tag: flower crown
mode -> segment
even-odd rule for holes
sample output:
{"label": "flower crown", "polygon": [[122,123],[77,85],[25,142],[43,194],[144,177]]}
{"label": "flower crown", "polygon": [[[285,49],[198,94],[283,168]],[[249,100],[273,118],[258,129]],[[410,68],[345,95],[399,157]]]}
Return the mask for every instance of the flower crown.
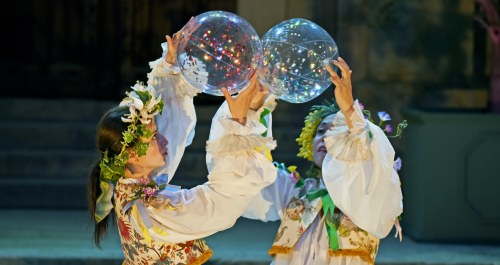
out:
{"label": "flower crown", "polygon": [[111,200],[114,185],[118,179],[124,176],[125,168],[129,158],[130,151],[134,150],[138,156],[142,156],[146,154],[149,144],[142,141],[143,138],[151,138],[152,133],[147,127],[155,116],[163,111],[164,104],[160,95],[158,95],[152,86],[145,86],[142,82],[138,82],[132,87],[132,91],[126,92],[126,96],[119,105],[121,107],[128,107],[129,113],[120,119],[125,123],[129,123],[127,130],[123,133],[123,137],[121,142],[122,146],[120,153],[110,157],[107,149],[103,154],[103,156],[99,164],[100,168],[100,181],[101,193],[96,202],[96,209],[95,218],[98,223],[107,216],[113,207]]}
{"label": "flower crown", "polygon": [[311,107],[311,111],[305,119],[304,124],[300,136],[296,140],[300,148],[299,152],[297,156],[302,157],[309,161],[313,161],[313,147],[312,142],[318,126],[323,118],[332,114],[337,113],[339,109],[334,102],[325,101],[323,105],[315,105]]}
{"label": "flower crown", "polygon": [[[324,105],[316,105],[311,108],[311,111],[305,119],[305,124],[300,135],[296,140],[300,147],[299,152],[297,156],[305,158],[309,161],[313,161],[313,146],[312,142],[318,126],[325,117],[338,112],[339,109],[334,102],[325,101]],[[386,123],[392,119],[389,114],[384,111],[377,112],[379,121],[378,124],[383,130],[389,138],[400,138],[404,130],[408,124],[406,120],[398,124],[394,135],[387,135],[393,132],[392,124]],[[366,119],[373,123],[375,123],[371,116],[371,111],[364,109],[364,106],[360,102],[360,106]]]}

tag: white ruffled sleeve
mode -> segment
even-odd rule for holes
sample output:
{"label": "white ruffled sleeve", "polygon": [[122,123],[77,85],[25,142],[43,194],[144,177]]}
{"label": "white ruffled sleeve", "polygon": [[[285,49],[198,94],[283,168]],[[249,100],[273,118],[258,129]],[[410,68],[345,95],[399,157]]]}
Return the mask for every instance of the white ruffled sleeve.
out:
{"label": "white ruffled sleeve", "polygon": [[[279,220],[282,215],[282,211],[288,202],[287,195],[292,191],[295,184],[291,178],[290,174],[285,170],[278,170],[276,180],[256,195],[243,215],[243,217],[251,219],[258,219],[264,221],[270,221]],[[257,111],[250,111],[247,118],[251,123],[256,125],[254,133],[261,135],[264,133],[266,141],[272,140],[272,112],[276,106],[276,97],[270,94],[263,105]],[[224,102],[216,113],[212,121],[212,125],[209,139],[219,138],[224,134],[223,117],[229,117],[230,114],[227,102]],[[211,152],[207,152],[207,166],[209,170],[213,167],[213,157]],[[275,147],[271,145],[272,149]]]}
{"label": "white ruffled sleeve", "polygon": [[[262,141],[265,141],[268,149],[271,150],[275,148],[275,144],[272,137],[272,112],[276,106],[276,102],[277,98],[273,95],[269,95],[265,102],[258,110],[254,111],[250,110],[248,114],[247,120],[253,129],[252,134],[256,136],[264,134]],[[212,120],[210,133],[209,136],[209,141],[219,138],[226,132],[224,126],[223,126],[231,116],[229,108],[226,101],[218,109]],[[207,150],[206,160],[208,171],[211,170],[213,163],[213,158],[211,150]],[[230,144],[227,142],[220,148],[227,148]],[[268,115],[260,115],[267,111]],[[261,122],[263,118],[265,125]],[[227,139],[227,141],[232,141],[231,139]],[[260,137],[256,138],[260,140]],[[268,143],[272,143],[269,146]]]}
{"label": "white ruffled sleeve", "polygon": [[328,151],[322,166],[323,179],[334,204],[358,226],[379,238],[384,238],[390,232],[396,217],[402,213],[402,195],[399,177],[393,168],[395,151],[383,131],[377,126],[364,119],[362,112],[357,101],[353,104],[354,110],[350,118],[353,125],[352,130],[348,128],[343,114],[339,111],[334,120],[334,126],[327,134],[324,140]]}
{"label": "white ruffled sleeve", "polygon": [[[222,131],[218,137],[212,137],[207,143],[207,152],[211,154],[212,164],[206,183],[187,190],[172,191],[164,190],[160,194],[169,200],[175,209],[148,206],[147,211],[154,228],[149,230],[153,239],[175,243],[202,238],[222,230],[232,227],[237,219],[241,216],[252,200],[262,189],[275,181],[276,177],[276,169],[270,160],[256,149],[265,147],[273,149],[275,145],[273,139],[261,136],[265,128],[258,121],[250,120],[244,126],[230,119],[230,116],[222,114],[216,117]],[[134,227],[141,226],[134,223]]]}
{"label": "white ruffled sleeve", "polygon": [[161,115],[156,116],[156,120],[159,133],[166,137],[168,142],[167,146],[168,150],[167,161],[166,165],[162,168],[158,170],[157,174],[168,174],[168,182],[172,179],[184,153],[185,147],[191,144],[194,134],[194,130],[196,123],[196,115],[193,103],[193,97],[200,93],[201,91],[189,84],[180,73],[178,68],[168,63],[162,58],[150,63],[151,71],[148,75],[148,84],[154,87],[157,91],[161,93],[164,103],[164,108]]}

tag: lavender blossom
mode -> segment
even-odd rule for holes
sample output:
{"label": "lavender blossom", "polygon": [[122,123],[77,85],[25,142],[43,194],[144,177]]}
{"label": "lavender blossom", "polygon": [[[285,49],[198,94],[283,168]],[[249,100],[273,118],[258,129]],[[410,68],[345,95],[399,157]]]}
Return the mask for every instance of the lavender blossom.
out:
{"label": "lavender blossom", "polygon": [[384,131],[388,133],[392,133],[393,131],[393,129],[391,125],[390,124],[386,124],[384,130]]}
{"label": "lavender blossom", "polygon": [[394,170],[399,171],[402,167],[402,160],[399,156],[394,162],[393,166]]}

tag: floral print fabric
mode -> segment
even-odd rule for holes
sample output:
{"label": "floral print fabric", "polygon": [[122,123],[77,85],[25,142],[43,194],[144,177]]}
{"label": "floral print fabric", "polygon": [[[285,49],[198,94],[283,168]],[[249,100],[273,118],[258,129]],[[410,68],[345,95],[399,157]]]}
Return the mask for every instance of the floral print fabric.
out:
{"label": "floral print fabric", "polygon": [[[147,265],[173,264],[186,265],[202,264],[212,256],[212,251],[206,244],[204,240],[195,240],[179,243],[158,242],[146,235],[141,231],[137,231],[130,222],[130,218],[142,218],[134,213],[134,207],[129,208],[126,212],[122,212],[123,208],[132,200],[136,199],[138,191],[144,189],[142,183],[126,183],[123,181],[119,181],[116,188],[115,197],[115,208],[119,232],[125,259],[123,264],[130,265],[142,264]],[[136,220],[137,224],[143,220]],[[161,231],[165,234],[169,231]]]}

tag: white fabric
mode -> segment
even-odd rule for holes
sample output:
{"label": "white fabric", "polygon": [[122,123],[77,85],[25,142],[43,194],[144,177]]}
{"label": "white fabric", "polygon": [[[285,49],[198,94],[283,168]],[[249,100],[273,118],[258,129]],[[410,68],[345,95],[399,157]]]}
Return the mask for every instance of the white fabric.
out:
{"label": "white fabric", "polygon": [[156,121],[159,133],[166,137],[168,142],[167,146],[168,152],[166,165],[162,168],[158,169],[158,174],[168,174],[169,183],[173,177],[183,155],[186,147],[191,144],[194,134],[194,130],[196,123],[196,115],[193,103],[193,98],[196,94],[201,92],[187,83],[183,76],[178,73],[173,67],[161,58],[150,63],[152,70],[148,75],[148,84],[152,86],[162,94],[164,104],[164,108],[161,115],[156,116]]}
{"label": "white fabric", "polygon": [[[231,150],[234,145],[230,143],[240,137],[235,135],[247,135],[249,134],[254,135],[246,139],[251,143],[247,146],[261,147],[264,146],[272,150],[276,147],[276,144],[272,137],[272,120],[271,115],[266,116],[266,121],[268,124],[268,128],[259,122],[260,116],[264,109],[274,110],[277,97],[270,95],[259,109],[255,111],[249,110],[246,127],[238,124],[230,126],[235,123],[230,120],[231,115],[226,100],[217,111],[212,120],[211,129],[209,136],[209,142],[213,143],[212,147],[208,144],[206,160],[208,171],[211,170],[213,162],[212,153],[215,151],[220,151]],[[223,138],[223,134],[232,134],[233,136]],[[266,137],[262,137],[259,135],[267,131]],[[221,143],[217,143],[214,139],[220,139]]]}
{"label": "white fabric", "polygon": [[[184,189],[179,191],[165,190],[159,193],[169,199],[177,209],[158,209],[152,206],[147,206],[147,212],[157,230],[150,229],[149,232],[153,240],[164,242],[177,243],[202,238],[222,230],[232,227],[237,218],[243,213],[252,199],[265,187],[273,182],[276,177],[276,168],[266,157],[254,150],[264,142],[275,146],[273,139],[261,137],[260,133],[266,128],[250,117],[245,127],[229,119],[228,113],[219,117],[217,129],[220,137],[212,137],[207,146],[218,143],[219,147],[223,148],[224,141],[221,137],[229,137],[233,139],[231,148],[220,150],[214,147],[210,154],[212,163],[207,182],[188,190]],[[159,174],[168,173],[170,181],[178,165],[186,147],[191,141],[196,121],[192,97],[198,93],[188,86],[182,76],[171,70],[169,65],[160,60],[152,64],[153,70],[149,76],[149,83],[159,89],[163,96],[165,107],[161,116],[157,118],[158,130],[168,139],[168,165],[157,172]],[[141,233],[141,221],[131,217],[130,222],[137,232]],[[155,231],[165,231],[166,234],[160,233]]]}
{"label": "white fabric", "polygon": [[[335,135],[349,130],[343,119],[343,115],[339,113],[334,121],[334,128],[325,136],[325,143],[328,152],[323,162],[322,173],[325,184],[334,204],[354,222],[357,226],[379,238],[385,238],[394,224],[395,218],[402,213],[402,195],[399,177],[393,168],[395,151],[383,131],[377,126],[365,120],[357,102],[354,105],[355,111],[351,116],[353,126],[346,141],[335,141]],[[361,153],[361,155],[352,155],[352,153]],[[373,136],[369,136],[368,129]],[[347,158],[352,160],[343,160]]]}
{"label": "white fabric", "polygon": [[[166,209],[158,209],[151,206],[147,206],[147,211],[155,227],[167,232],[166,236],[150,230],[150,234],[153,240],[164,242],[177,243],[206,237],[219,231],[232,227],[248,206],[252,199],[266,186],[272,183],[276,177],[276,170],[270,161],[255,151],[223,155],[214,155],[214,165],[209,174],[207,182],[188,190],[184,189],[177,191],[162,190],[161,195],[167,197],[178,208],[174,210]],[[137,220],[132,218],[130,222],[137,232],[141,231]]]}
{"label": "white fabric", "polygon": [[[356,225],[377,237],[382,238],[387,235],[394,224],[394,219],[402,213],[402,197],[398,175],[392,168],[394,161],[394,151],[386,136],[379,127],[366,121],[356,101],[354,105],[355,112],[350,116],[354,127],[349,131],[343,116],[340,111],[336,116],[333,129],[326,136],[325,141],[328,152],[322,166],[323,182],[336,206],[353,221]],[[333,264],[367,264],[360,257],[340,256],[328,257],[328,238],[323,220],[318,216],[297,242],[292,253],[288,255],[278,254],[272,263],[276,265]],[[284,216],[287,205],[293,194],[295,184],[291,177],[286,172],[279,170],[277,180],[255,197],[243,215],[244,217],[266,221],[273,221]],[[332,138],[335,134],[342,135],[344,141],[337,141]],[[374,136],[370,139],[368,127]],[[337,157],[345,159],[351,160],[341,160]]]}

